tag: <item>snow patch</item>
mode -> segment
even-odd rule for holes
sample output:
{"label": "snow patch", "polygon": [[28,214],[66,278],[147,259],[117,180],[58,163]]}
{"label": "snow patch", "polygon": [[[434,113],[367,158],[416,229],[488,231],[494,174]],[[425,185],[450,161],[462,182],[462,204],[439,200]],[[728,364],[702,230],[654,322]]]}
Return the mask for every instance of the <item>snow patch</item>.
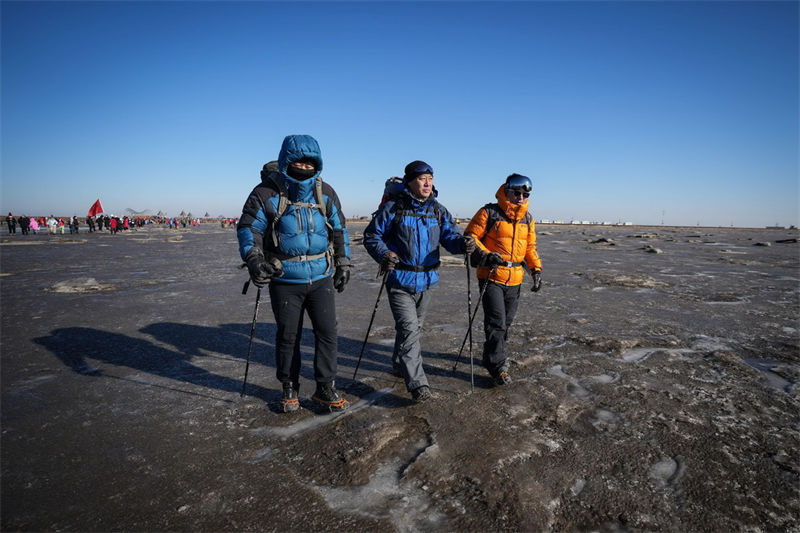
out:
{"label": "snow patch", "polygon": [[664,487],[674,485],[683,475],[685,471],[685,464],[681,457],[668,457],[650,466],[649,475],[652,481],[657,485]]}
{"label": "snow patch", "polygon": [[[409,465],[398,459],[380,465],[366,485],[354,487],[315,487],[323,497],[330,508],[336,512],[355,513],[375,518],[389,518],[398,532],[405,533],[424,531],[436,531],[444,525],[445,515],[435,510],[427,493],[428,487],[424,485],[420,486],[404,478],[403,474]],[[438,446],[434,443],[429,445],[427,441],[422,441],[416,444],[420,452],[412,463],[429,454],[437,452]]]}

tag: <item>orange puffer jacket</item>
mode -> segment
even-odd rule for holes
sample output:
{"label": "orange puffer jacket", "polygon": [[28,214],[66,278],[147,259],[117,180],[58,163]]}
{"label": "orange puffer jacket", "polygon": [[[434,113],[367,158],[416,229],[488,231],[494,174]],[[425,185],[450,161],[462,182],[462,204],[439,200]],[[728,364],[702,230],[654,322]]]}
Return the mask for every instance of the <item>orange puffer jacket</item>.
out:
{"label": "orange puffer jacket", "polygon": [[[529,224],[525,222],[529,200],[518,206],[508,201],[506,197],[504,187],[500,186],[495,196],[498,201],[498,205],[508,219],[501,219],[490,228],[485,227],[489,220],[489,215],[485,207],[480,209],[473,217],[466,229],[465,234],[474,236],[477,245],[484,253],[495,252],[500,254],[505,261],[517,263],[525,262],[531,270],[541,270],[542,264],[536,249],[536,241],[535,224],[531,216]],[[524,270],[521,266],[499,266],[490,279],[496,283],[508,286],[515,286],[521,284],[524,276]],[[487,279],[490,269],[479,267],[476,272],[479,279]]]}

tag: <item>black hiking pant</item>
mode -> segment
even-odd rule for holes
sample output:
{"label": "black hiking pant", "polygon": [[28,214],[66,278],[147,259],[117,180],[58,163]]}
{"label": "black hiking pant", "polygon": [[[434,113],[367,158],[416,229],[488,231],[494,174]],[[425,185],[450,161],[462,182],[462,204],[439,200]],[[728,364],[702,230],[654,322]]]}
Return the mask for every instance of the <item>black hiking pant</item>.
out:
{"label": "black hiking pant", "polygon": [[[482,302],[484,314],[484,323],[485,341],[483,351],[483,365],[493,377],[497,376],[501,368],[506,362],[506,353],[505,348],[509,330],[514,318],[518,307],[521,285],[511,286],[505,286],[493,282],[489,282],[484,294]],[[479,279],[479,287],[481,291],[488,281]]]}
{"label": "black hiking pant", "polygon": [[332,382],[337,374],[337,328],[335,314],[335,302],[332,278],[330,276],[310,284],[291,284],[274,282],[269,285],[271,304],[277,326],[275,347],[276,377],[281,382],[299,383],[301,360],[300,346],[304,313],[307,313],[311,321],[315,338],[314,379],[318,382]]}

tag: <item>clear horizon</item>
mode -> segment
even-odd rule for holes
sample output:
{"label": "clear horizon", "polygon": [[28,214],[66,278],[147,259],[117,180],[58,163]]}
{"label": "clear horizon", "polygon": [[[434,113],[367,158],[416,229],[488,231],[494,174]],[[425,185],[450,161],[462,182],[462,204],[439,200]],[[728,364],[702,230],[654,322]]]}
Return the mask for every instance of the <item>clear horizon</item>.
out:
{"label": "clear horizon", "polygon": [[798,182],[799,11],[797,2],[1,2],[2,20],[2,213],[83,217],[98,197],[110,214],[124,215],[127,210],[237,217],[265,162],[276,158],[284,135],[307,132],[321,142],[324,178],[336,189],[347,217],[368,216],[378,205],[386,178],[401,174],[406,163],[419,158],[433,165],[440,201],[458,218],[468,218],[490,200],[508,173],[518,172],[532,177],[531,211],[535,219],[630,222],[636,225],[764,228],[800,224]]}

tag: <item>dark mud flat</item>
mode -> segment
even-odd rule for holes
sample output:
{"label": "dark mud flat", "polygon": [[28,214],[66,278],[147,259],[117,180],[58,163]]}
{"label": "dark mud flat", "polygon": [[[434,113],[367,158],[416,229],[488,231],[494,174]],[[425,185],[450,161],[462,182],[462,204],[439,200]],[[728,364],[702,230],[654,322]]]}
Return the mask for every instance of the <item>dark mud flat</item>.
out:
{"label": "dark mud flat", "polygon": [[[424,405],[412,405],[402,383],[389,372],[394,330],[384,298],[355,382],[352,377],[377,292],[376,269],[359,244],[354,246],[354,276],[338,302],[340,362],[338,385],[354,405],[345,416],[316,412],[311,402],[313,337],[305,331],[301,410],[290,415],[276,413],[278,386],[274,377],[273,322],[267,293],[263,294],[246,396],[240,397],[256,290],[243,297],[234,231],[212,226],[194,230],[151,229],[117,235],[3,237],[0,244],[2,315],[2,530],[133,531],[640,531],[800,531],[800,405],[797,382],[800,375],[800,248],[795,231],[662,228],[540,226],[545,285],[539,294],[529,293],[527,280],[510,342],[513,384],[493,389],[479,363],[482,332],[479,315],[474,330],[474,394],[467,357],[451,372],[466,326],[466,273],[458,258],[447,259],[424,332],[425,362],[436,397]],[[357,241],[363,226],[352,224],[351,237]]]}

